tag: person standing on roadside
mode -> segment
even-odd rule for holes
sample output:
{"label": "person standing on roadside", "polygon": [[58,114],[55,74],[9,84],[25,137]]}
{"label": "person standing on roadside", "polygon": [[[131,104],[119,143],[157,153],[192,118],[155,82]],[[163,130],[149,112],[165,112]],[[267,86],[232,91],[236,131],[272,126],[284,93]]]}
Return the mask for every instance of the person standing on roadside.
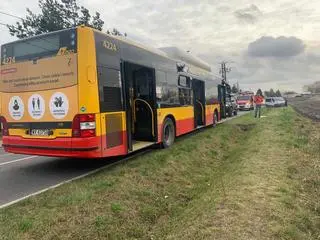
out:
{"label": "person standing on roadside", "polygon": [[261,107],[264,101],[264,97],[263,97],[261,89],[258,89],[258,90],[255,96],[254,96],[255,112],[255,118],[259,117],[260,119],[261,115]]}

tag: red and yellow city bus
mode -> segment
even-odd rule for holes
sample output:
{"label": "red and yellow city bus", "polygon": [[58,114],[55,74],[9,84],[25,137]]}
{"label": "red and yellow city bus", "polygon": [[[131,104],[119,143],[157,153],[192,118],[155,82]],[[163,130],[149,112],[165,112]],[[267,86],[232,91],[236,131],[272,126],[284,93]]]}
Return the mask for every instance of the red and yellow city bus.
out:
{"label": "red and yellow city bus", "polygon": [[1,79],[0,83],[1,99],[1,122],[3,126],[3,146],[6,152],[36,155],[86,158],[97,158],[127,154],[153,144],[162,144],[164,148],[173,145],[175,137],[205,126],[214,125],[219,118],[219,107],[217,86],[219,82],[210,76],[210,66],[195,60],[188,63],[187,58],[179,59],[172,58],[166,51],[152,49],[124,38],[109,35],[84,26],[75,28],[49,33],[5,44],[1,48]]}

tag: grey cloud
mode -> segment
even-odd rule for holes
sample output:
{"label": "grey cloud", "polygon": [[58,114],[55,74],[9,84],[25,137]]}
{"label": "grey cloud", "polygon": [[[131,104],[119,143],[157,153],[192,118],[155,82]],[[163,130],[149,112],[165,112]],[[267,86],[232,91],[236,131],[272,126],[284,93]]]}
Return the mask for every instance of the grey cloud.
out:
{"label": "grey cloud", "polygon": [[315,55],[316,48],[309,48],[310,54],[306,53],[300,55],[294,58],[287,59],[279,58],[254,58],[244,53],[238,56],[234,56],[233,51],[219,50],[215,51],[211,50],[206,53],[198,54],[201,58],[211,63],[213,71],[217,74],[219,73],[218,69],[220,65],[218,63],[220,59],[233,61],[235,62],[228,65],[233,69],[228,75],[229,83],[234,83],[239,82],[241,88],[246,90],[259,88],[266,89],[275,88],[275,89],[301,91],[301,86],[305,85],[308,81],[308,79],[312,79],[309,82],[315,81],[315,79],[320,79],[320,69],[319,65],[312,65],[309,63],[318,61],[318,55]]}
{"label": "grey cloud", "polygon": [[319,54],[309,53],[307,56],[307,61],[311,64],[315,64],[319,65],[320,63],[320,56]]}
{"label": "grey cloud", "polygon": [[252,4],[252,5],[246,8],[240,9],[235,11],[234,13],[235,17],[239,19],[241,22],[250,23],[252,24],[255,23],[262,14],[262,13],[260,10],[256,5]]}
{"label": "grey cloud", "polygon": [[300,54],[304,52],[305,46],[302,40],[295,37],[286,37],[280,36],[282,37],[275,38],[268,36],[264,36],[254,41],[248,45],[248,55],[254,57],[266,57],[285,58],[289,58]]}

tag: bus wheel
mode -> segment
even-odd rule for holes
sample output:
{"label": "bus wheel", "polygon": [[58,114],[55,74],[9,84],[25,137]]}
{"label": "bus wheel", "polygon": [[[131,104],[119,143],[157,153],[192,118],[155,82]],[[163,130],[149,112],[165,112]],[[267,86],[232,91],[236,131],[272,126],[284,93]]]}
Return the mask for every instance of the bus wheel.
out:
{"label": "bus wheel", "polygon": [[213,127],[217,127],[216,126],[218,122],[218,114],[215,110],[213,122]]}
{"label": "bus wheel", "polygon": [[168,118],[166,118],[163,125],[162,134],[162,146],[163,148],[167,148],[173,145],[175,138],[175,127],[173,122],[172,119]]}
{"label": "bus wheel", "polygon": [[235,110],[233,115],[236,116],[238,115],[238,110],[237,109]]}

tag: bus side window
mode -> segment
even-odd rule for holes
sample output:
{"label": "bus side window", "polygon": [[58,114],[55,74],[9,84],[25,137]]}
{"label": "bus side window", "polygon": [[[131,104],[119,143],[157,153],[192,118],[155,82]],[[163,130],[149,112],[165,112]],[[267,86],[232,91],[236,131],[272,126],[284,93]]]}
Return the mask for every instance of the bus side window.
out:
{"label": "bus side window", "polygon": [[179,82],[178,80],[179,90],[179,101],[181,106],[187,105],[191,105],[192,99],[192,97],[190,85],[191,82],[189,77],[183,76],[179,76]]}
{"label": "bus side window", "polygon": [[99,94],[100,104],[100,111],[103,112],[109,112],[122,111],[123,109],[123,103],[121,85],[121,78],[120,71],[118,70],[105,67],[98,67]]}
{"label": "bus side window", "polygon": [[173,105],[175,106],[179,104],[178,90],[177,83],[177,75],[173,73],[167,72],[157,71],[156,74],[157,99],[158,103],[164,104],[167,105]]}
{"label": "bus side window", "polygon": [[157,69],[156,74],[156,98],[158,103],[164,102],[167,100],[168,90],[168,84],[166,78],[166,73],[162,71],[158,71]]}

